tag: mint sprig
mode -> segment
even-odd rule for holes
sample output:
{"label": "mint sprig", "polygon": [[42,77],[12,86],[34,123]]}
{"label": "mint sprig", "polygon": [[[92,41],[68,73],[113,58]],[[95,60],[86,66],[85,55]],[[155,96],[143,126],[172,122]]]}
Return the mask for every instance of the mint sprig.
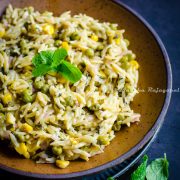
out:
{"label": "mint sprig", "polygon": [[64,48],[60,48],[54,51],[42,51],[33,57],[32,62],[34,66],[32,73],[34,77],[42,76],[49,72],[50,71],[54,71],[60,74],[65,78],[71,82],[74,83],[80,80],[82,75],[81,71],[75,66],[64,59],[66,58],[68,54],[66,50]]}
{"label": "mint sprig", "polygon": [[151,162],[151,164],[147,166],[147,164],[148,158],[146,154],[143,158],[143,161],[139,167],[133,172],[131,176],[131,180],[163,180],[167,180],[169,175],[168,171],[169,163],[166,157],[166,153],[164,156],[164,158],[160,158],[156,159],[155,160]]}

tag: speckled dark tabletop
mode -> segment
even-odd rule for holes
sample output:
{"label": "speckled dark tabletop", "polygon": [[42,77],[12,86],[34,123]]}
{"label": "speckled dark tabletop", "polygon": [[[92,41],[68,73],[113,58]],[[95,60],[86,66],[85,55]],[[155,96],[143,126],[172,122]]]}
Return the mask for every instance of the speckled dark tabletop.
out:
{"label": "speckled dark tabletop", "polygon": [[[179,87],[179,92],[175,93],[176,92],[172,93],[172,97],[169,109],[165,119],[165,122],[159,133],[157,138],[150,148],[147,153],[151,160],[163,156],[163,153],[166,152],[168,159],[170,163],[170,180],[180,180],[180,174],[178,170],[180,171],[180,114],[180,58],[178,55],[178,50],[180,50],[180,9],[179,11],[180,4],[180,0],[150,0],[152,1],[146,0],[120,0],[135,10],[145,18],[156,31],[159,35],[163,42],[166,48],[169,55],[172,67],[173,77],[173,89],[178,89]],[[0,179],[10,178],[17,179],[25,179],[27,178],[20,177],[0,170]],[[129,180],[130,175],[134,168],[137,167],[132,167],[128,172],[119,178],[121,180]]]}

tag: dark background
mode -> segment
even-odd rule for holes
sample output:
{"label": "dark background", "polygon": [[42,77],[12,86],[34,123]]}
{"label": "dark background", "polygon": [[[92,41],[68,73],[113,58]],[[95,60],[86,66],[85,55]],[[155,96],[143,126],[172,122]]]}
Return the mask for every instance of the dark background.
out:
{"label": "dark background", "polygon": [[[147,154],[150,158],[150,161],[163,156],[164,152],[166,153],[170,164],[169,169],[170,174],[169,179],[172,180],[180,180],[180,56],[179,58],[180,52],[180,34],[179,36],[180,30],[180,0],[120,0],[124,3],[129,6],[136,11],[147,20],[152,27],[153,27],[160,37],[164,44],[168,53],[170,60],[172,68],[173,78],[173,89],[179,89],[179,93],[172,93],[171,103],[163,125],[155,141],[147,152]],[[129,180],[129,175],[133,169],[133,168],[120,178],[120,180]]]}
{"label": "dark background", "polygon": [[[162,157],[165,152],[170,164],[169,168],[170,174],[169,180],[180,180],[180,167],[180,59],[178,55],[178,50],[180,52],[180,0],[120,0],[128,5],[137,12],[144,17],[155,30],[159,35],[163,42],[168,52],[172,67],[173,77],[173,89],[179,89],[179,93],[172,93],[172,97],[169,109],[167,115],[166,115],[164,124],[159,133],[155,141],[151,146],[147,153],[150,159],[150,161],[156,159],[154,158]],[[26,179],[24,178],[0,171],[0,179],[4,179],[8,177],[15,179]],[[132,168],[125,174],[118,179],[122,180],[129,180],[131,172],[135,169],[137,165]]]}

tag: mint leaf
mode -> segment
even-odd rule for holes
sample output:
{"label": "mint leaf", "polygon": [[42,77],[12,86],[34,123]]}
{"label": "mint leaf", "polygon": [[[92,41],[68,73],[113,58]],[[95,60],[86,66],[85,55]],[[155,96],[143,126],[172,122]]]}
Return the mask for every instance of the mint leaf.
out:
{"label": "mint leaf", "polygon": [[112,177],[108,177],[107,180],[116,180]]}
{"label": "mint leaf", "polygon": [[35,66],[39,66],[41,64],[49,64],[50,65],[52,63],[53,59],[54,51],[42,51],[36,55],[35,56],[32,60],[33,65]]}
{"label": "mint leaf", "polygon": [[147,168],[146,172],[146,176],[147,180],[167,180],[168,178],[168,173],[169,175],[168,171],[169,163],[166,157],[166,153],[164,156],[164,158],[160,158],[153,161],[152,162]]}
{"label": "mint leaf", "polygon": [[40,55],[42,59],[42,64],[47,64],[51,65],[51,64],[53,61],[54,51],[53,51],[47,50],[49,51],[42,51],[41,50]]}
{"label": "mint leaf", "polygon": [[77,82],[81,77],[82,75],[81,71],[76,67],[68,62],[64,60],[68,54],[66,50],[63,48],[61,48],[54,51],[42,51],[36,55],[35,56],[32,60],[32,62],[35,67],[32,72],[33,76],[35,77],[44,75],[50,71],[58,72],[59,73],[64,77],[69,80],[73,83]]}
{"label": "mint leaf", "polygon": [[80,79],[82,75],[81,71],[76,67],[70,63],[66,61],[63,61],[57,68],[57,70],[63,77],[67,79],[73,83],[74,83],[80,80]]}
{"label": "mint leaf", "polygon": [[34,77],[42,76],[46,74],[47,72],[51,70],[51,67],[50,66],[45,64],[42,64],[38,66],[34,69],[33,69],[32,73]]}
{"label": "mint leaf", "polygon": [[146,169],[148,158],[148,156],[146,155],[144,156],[142,161],[143,161],[140,166],[136,169],[136,172],[135,170],[131,176],[131,180],[145,180],[146,174]]}
{"label": "mint leaf", "polygon": [[52,66],[54,67],[55,66],[59,66],[57,65],[61,64],[62,60],[66,58],[67,54],[68,55],[66,50],[63,48],[59,48],[61,49],[58,49],[54,52]]}

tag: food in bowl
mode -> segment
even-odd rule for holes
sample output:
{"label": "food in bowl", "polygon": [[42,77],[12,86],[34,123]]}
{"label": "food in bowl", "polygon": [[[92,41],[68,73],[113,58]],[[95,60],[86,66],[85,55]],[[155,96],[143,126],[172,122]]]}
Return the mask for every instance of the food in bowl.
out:
{"label": "food in bowl", "polygon": [[[135,60],[136,56],[132,51],[128,49],[129,41],[123,37],[124,30],[118,30],[118,25],[107,22],[100,22],[86,15],[82,14],[71,16],[70,12],[66,12],[58,17],[53,16],[53,13],[47,12],[42,13],[35,11],[33,7],[23,8],[13,8],[10,4],[0,22],[0,65],[1,69],[0,76],[1,89],[0,94],[1,101],[0,108],[0,137],[10,141],[10,146],[26,158],[32,158],[38,163],[54,163],[61,168],[66,168],[71,160],[80,159],[88,161],[90,157],[103,152],[104,148],[109,144],[115,136],[115,132],[120,130],[123,125],[130,126],[131,123],[138,122],[140,118],[140,114],[134,112],[130,107],[130,103],[137,93],[138,73],[139,63]],[[66,68],[66,74],[52,67],[51,69],[39,68],[35,61],[43,63],[54,58],[54,53],[62,51],[68,55],[63,56],[65,62],[75,69],[80,72],[79,76],[72,70]],[[67,72],[73,73],[70,79]],[[58,62],[57,67],[63,65]]]}

